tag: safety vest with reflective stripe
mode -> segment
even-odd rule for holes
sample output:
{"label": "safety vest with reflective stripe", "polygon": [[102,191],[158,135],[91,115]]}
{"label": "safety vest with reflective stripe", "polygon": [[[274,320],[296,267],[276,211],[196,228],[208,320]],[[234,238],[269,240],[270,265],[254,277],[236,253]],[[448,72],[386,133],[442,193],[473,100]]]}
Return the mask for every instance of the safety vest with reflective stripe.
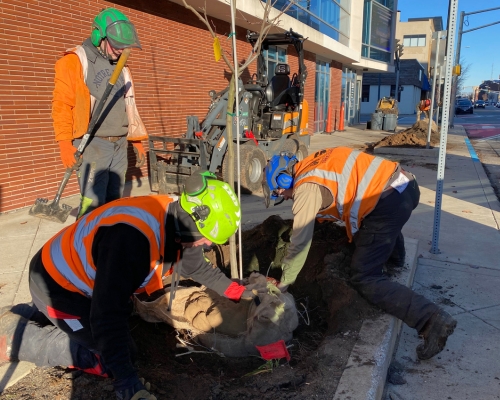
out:
{"label": "safety vest with reflective stripe", "polygon": [[148,239],[150,243],[150,272],[143,283],[135,292],[139,293],[145,290],[149,294],[162,288],[163,259],[165,243],[165,224],[169,202],[176,200],[171,197],[164,195],[145,196],[119,199],[106,204],[85,215],[73,224],[65,228],[50,240],[42,249],[42,260],[45,268],[49,274],[61,287],[73,292],[78,292],[87,297],[92,297],[96,272],[96,268],[92,256],[92,248],[95,235],[100,227],[110,226],[120,223],[125,223],[141,231]]}
{"label": "safety vest with reflective stripe", "polygon": [[383,191],[392,175],[398,167],[398,163],[387,160],[345,147],[339,147],[319,151],[296,164],[294,170],[294,189],[306,182],[316,183],[325,187],[332,193],[333,201],[328,207],[319,211],[319,217],[325,219],[335,219],[343,221],[346,226],[349,241],[358,230],[364,217],[374,209]]}

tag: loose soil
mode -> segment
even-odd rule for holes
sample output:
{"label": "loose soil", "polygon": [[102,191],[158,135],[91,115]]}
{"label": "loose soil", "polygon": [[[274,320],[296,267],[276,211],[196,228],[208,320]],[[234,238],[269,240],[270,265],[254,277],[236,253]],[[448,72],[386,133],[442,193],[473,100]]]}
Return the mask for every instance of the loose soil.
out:
{"label": "loose soil", "polygon": [[[152,391],[159,399],[255,399],[301,399],[310,398],[330,400],[333,396],[363,321],[379,316],[380,310],[369,304],[347,283],[351,258],[354,248],[347,241],[345,230],[332,222],[316,223],[313,243],[305,265],[296,282],[289,291],[294,295],[299,312],[300,323],[289,346],[291,361],[281,359],[271,366],[259,357],[230,358],[204,353],[184,354],[186,350],[177,348],[177,334],[185,338],[185,332],[177,332],[167,324],[153,324],[145,322],[136,316],[131,317],[130,326],[139,351],[138,367],[140,375],[153,384]],[[112,381],[65,368],[36,368],[33,372],[1,394],[0,399],[115,399]],[[272,215],[263,223],[243,233],[243,255],[245,276],[254,270],[280,280],[281,262],[289,243],[292,222]],[[228,246],[219,246],[206,254],[228,274]]]}
{"label": "loose soil", "polygon": [[[407,148],[425,148],[427,144],[428,128],[428,120],[419,120],[412,127],[391,135],[387,136],[373,145],[373,148],[387,146]],[[434,147],[439,145],[440,137],[436,124],[433,121],[432,125],[432,129],[430,141],[430,146]]]}

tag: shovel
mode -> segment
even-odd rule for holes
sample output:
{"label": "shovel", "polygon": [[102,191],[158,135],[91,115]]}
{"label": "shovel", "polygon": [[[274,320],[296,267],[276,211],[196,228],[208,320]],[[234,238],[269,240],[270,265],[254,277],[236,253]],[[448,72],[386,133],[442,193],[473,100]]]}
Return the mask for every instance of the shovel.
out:
{"label": "shovel", "polygon": [[35,203],[28,212],[33,216],[46,219],[57,222],[64,223],[72,209],[71,206],[64,204],[60,207],[59,203],[62,193],[74,170],[78,169],[81,163],[80,158],[88,142],[93,136],[93,131],[101,113],[105,103],[115,84],[125,64],[130,53],[131,48],[125,48],[121,54],[115,69],[107,84],[106,88],[92,116],[87,132],[82,138],[75,155],[77,162],[73,167],[66,169],[64,176],[60,184],[56,195],[53,201],[49,204],[47,198],[40,198],[36,199]]}

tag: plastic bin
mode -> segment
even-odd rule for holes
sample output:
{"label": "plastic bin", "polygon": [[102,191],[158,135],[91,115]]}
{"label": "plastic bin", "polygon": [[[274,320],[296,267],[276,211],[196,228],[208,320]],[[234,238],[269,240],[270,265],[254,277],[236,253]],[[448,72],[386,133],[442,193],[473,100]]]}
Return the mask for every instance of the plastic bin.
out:
{"label": "plastic bin", "polygon": [[374,130],[382,130],[383,122],[383,113],[380,113],[379,112],[371,114],[371,129]]}
{"label": "plastic bin", "polygon": [[385,114],[383,124],[383,130],[388,131],[395,131],[397,124],[397,117],[399,117],[395,114]]}

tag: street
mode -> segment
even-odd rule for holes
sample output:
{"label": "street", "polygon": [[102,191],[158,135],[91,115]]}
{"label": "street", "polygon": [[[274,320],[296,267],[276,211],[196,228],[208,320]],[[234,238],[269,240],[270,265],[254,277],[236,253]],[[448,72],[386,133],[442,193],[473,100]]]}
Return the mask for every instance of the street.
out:
{"label": "street", "polygon": [[470,115],[457,115],[455,118],[455,124],[459,124],[463,125],[467,132],[469,139],[474,140],[493,140],[497,141],[500,137],[500,109],[492,106],[488,106],[484,109],[478,108],[474,109],[474,114]]}

